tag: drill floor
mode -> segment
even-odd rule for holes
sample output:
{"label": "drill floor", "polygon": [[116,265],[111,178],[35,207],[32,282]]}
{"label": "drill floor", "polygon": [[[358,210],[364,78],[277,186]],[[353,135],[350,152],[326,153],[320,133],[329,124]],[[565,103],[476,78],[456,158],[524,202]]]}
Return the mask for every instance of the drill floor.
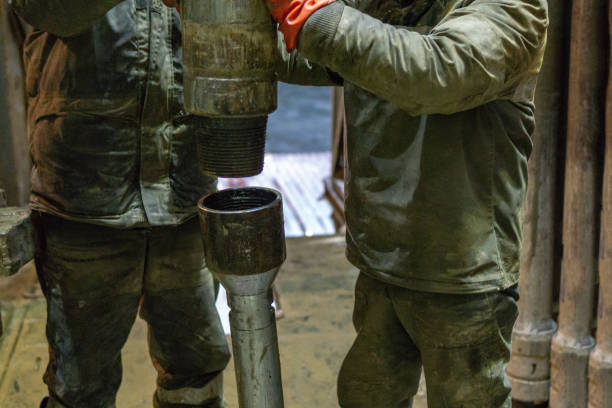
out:
{"label": "drill floor", "polygon": [[[343,359],[355,336],[351,321],[354,283],[358,273],[344,258],[344,238],[336,236],[287,239],[288,257],[276,281],[285,316],[277,322],[286,408],[318,407],[323,408],[337,407],[336,394],[336,377]],[[0,288],[0,296],[5,333],[0,340],[0,408],[35,408],[46,393],[42,378],[47,361],[47,346],[44,334],[46,316],[44,300],[40,298],[27,300],[14,294],[29,293],[28,286],[35,280],[33,267],[24,267],[20,275],[12,280],[13,287]],[[117,403],[118,408],[130,408],[151,407],[151,397],[155,387],[155,371],[148,356],[146,338],[146,325],[139,318],[123,350],[124,373]],[[225,372],[225,396],[228,408],[238,408],[233,362],[230,362]],[[425,408],[424,397],[419,396],[414,408]]]}

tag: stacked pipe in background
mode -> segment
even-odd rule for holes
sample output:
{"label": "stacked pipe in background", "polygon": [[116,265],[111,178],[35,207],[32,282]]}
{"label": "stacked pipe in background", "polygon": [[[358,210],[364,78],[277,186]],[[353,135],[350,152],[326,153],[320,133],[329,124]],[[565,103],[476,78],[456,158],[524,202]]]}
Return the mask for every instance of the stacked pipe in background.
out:
{"label": "stacked pipe in background", "polygon": [[[589,408],[608,408],[612,406],[612,64],[609,64],[609,70],[606,114],[605,167],[603,181],[603,200],[601,222],[601,235],[599,269],[599,282],[600,286],[597,328],[597,341],[595,349],[589,359],[589,381],[588,385],[589,393]],[[610,44],[612,44],[612,1],[609,10]]]}
{"label": "stacked pipe in background", "polygon": [[[531,164],[520,287],[521,294],[520,315],[513,333],[513,356],[507,372],[514,387],[513,398],[523,402],[540,403],[549,400],[550,408],[612,408],[612,275],[612,142],[612,89],[608,93],[608,109],[606,115],[606,79],[609,68],[610,38],[608,16],[612,22],[612,5],[606,0],[587,0],[571,4],[571,37],[568,81],[564,74],[568,65],[563,54],[566,44],[563,39],[570,26],[567,17],[570,5],[565,2],[549,2],[551,19],[549,43],[536,98],[538,121]],[[555,160],[564,150],[563,142],[564,105],[567,104],[567,139],[565,169],[565,180],[555,181]],[[555,335],[554,302],[556,263],[561,258],[561,285],[559,292],[558,330]],[[555,186],[564,186],[563,224],[555,223]],[[599,309],[595,342],[594,302],[598,267],[600,288]],[[602,178],[602,152],[606,124],[608,128],[606,148],[606,171]],[[555,249],[555,241],[562,233],[563,253]],[[561,91],[569,89],[567,101],[563,101]],[[604,203],[600,228],[600,203]]]}
{"label": "stacked pipe in background", "polygon": [[599,157],[604,125],[605,78],[607,57],[607,47],[593,45],[607,43],[604,31],[607,24],[601,17],[606,15],[607,1],[603,0],[578,1],[573,3],[570,54],[570,70],[568,104],[568,121],[563,234],[563,254],[558,331],[553,339],[551,353],[551,385],[550,406],[578,408],[587,406],[588,392],[587,376],[589,355],[595,345],[591,332],[592,326],[598,249],[597,245],[600,191],[600,162]]}
{"label": "stacked pipe in background", "polygon": [[570,8],[566,1],[550,3],[550,24],[548,32],[548,44],[536,94],[536,126],[533,151],[529,164],[529,180],[524,225],[524,238],[519,289],[521,296],[519,303],[520,312],[513,334],[513,357],[508,368],[508,373],[513,389],[513,397],[518,400],[539,403],[549,400],[550,376],[550,353],[551,341],[557,327],[553,315],[553,294],[555,255],[555,232],[557,207],[555,198],[559,190],[557,173],[560,136],[565,129],[565,97],[562,85],[567,79],[567,39],[568,19]]}

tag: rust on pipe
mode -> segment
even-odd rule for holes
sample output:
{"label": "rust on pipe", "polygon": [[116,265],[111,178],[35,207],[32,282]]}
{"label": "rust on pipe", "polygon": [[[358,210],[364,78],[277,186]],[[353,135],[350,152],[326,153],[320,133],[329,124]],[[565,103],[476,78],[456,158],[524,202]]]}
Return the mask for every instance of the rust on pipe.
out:
{"label": "rust on pipe", "polygon": [[565,131],[565,119],[564,115],[566,102],[561,84],[566,82],[568,61],[567,38],[569,4],[561,1],[550,4],[549,12],[550,24],[548,32],[548,44],[536,92],[536,129],[534,135],[534,149],[529,162],[529,183],[524,225],[524,237],[521,267],[519,317],[513,331],[512,357],[507,370],[512,387],[512,398],[523,402],[540,403],[549,400],[550,376],[550,353],[551,341],[557,327],[552,315],[556,224],[555,201],[551,197],[557,197],[557,160],[560,141],[558,135]]}
{"label": "rust on pipe", "polygon": [[599,193],[598,175],[600,171],[599,160],[599,148],[603,138],[607,51],[602,45],[607,43],[607,0],[586,0],[573,2],[571,32],[567,148],[565,183],[562,274],[560,297],[560,310],[557,333],[553,339],[551,351],[551,378],[550,407],[555,408],[587,408],[587,371],[589,355],[594,346],[591,330],[593,313],[595,272],[597,268],[597,237],[598,225],[597,197]]}
{"label": "rust on pipe", "polygon": [[[590,358],[589,367],[589,408],[612,408],[612,64],[609,64],[609,77],[606,116],[606,140],[605,165],[603,186],[603,201],[599,269],[600,289],[598,313],[597,338],[596,347]],[[610,29],[610,42],[612,45],[612,3],[610,3],[609,13]]]}

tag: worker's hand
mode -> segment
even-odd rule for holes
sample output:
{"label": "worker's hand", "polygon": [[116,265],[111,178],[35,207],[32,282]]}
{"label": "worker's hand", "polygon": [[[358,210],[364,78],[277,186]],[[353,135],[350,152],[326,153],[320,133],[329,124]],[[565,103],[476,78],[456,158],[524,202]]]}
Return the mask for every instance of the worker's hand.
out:
{"label": "worker's hand", "polygon": [[279,30],[283,33],[288,52],[294,50],[297,45],[297,39],[300,31],[307,19],[316,11],[322,7],[334,2],[336,0],[264,0],[273,18],[279,25]]}
{"label": "worker's hand", "polygon": [[180,13],[180,7],[179,0],[162,0],[163,3],[167,6],[171,8],[176,8]]}

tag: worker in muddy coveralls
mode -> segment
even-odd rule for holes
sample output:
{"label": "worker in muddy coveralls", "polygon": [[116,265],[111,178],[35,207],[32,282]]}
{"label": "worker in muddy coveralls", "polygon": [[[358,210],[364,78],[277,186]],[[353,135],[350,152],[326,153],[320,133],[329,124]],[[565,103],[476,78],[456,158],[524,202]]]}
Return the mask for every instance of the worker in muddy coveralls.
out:
{"label": "worker in muddy coveralls", "polygon": [[216,285],[205,266],[195,204],[200,197],[216,189],[216,180],[203,175],[198,168],[195,145],[195,126],[182,109],[183,103],[180,18],[176,11],[165,7],[160,0],[11,0],[12,7],[36,29],[26,40],[24,52],[26,71],[30,147],[33,161],[31,205],[37,238],[36,264],[48,308],[47,336],[51,358],[44,377],[51,397],[42,404],[48,408],[115,408],[115,397],[122,378],[121,351],[139,310],[142,317],[148,322],[150,354],[158,374],[154,406],[160,408],[222,407],[222,372],[229,359],[229,349],[215,306]]}
{"label": "worker in muddy coveralls", "polygon": [[[511,331],[517,315],[517,288],[521,235],[521,209],[526,193],[528,159],[534,127],[534,91],[545,48],[548,21],[546,0],[266,0],[290,51],[279,74],[285,81],[320,84],[327,77],[344,86],[347,126],[346,183],[347,257],[361,272],[357,282],[354,315],[357,337],[342,366],[338,383],[339,404],[345,408],[372,408],[411,407],[421,371],[424,367],[429,408],[474,408],[511,407],[510,387],[504,371],[510,356]],[[311,70],[299,55],[311,61]]]}
{"label": "worker in muddy coveralls", "polygon": [[338,383],[339,404],[345,408],[410,408],[424,367],[430,408],[491,408],[511,406],[510,387],[504,371],[509,358],[512,327],[517,315],[517,287],[521,238],[521,210],[527,186],[527,160],[531,150],[534,127],[534,91],[545,48],[548,19],[547,0],[266,0],[288,46],[278,74],[285,81],[308,84],[343,84],[347,122],[346,181],[347,258],[362,271],[357,282],[354,316],[357,337],[342,366]]}

